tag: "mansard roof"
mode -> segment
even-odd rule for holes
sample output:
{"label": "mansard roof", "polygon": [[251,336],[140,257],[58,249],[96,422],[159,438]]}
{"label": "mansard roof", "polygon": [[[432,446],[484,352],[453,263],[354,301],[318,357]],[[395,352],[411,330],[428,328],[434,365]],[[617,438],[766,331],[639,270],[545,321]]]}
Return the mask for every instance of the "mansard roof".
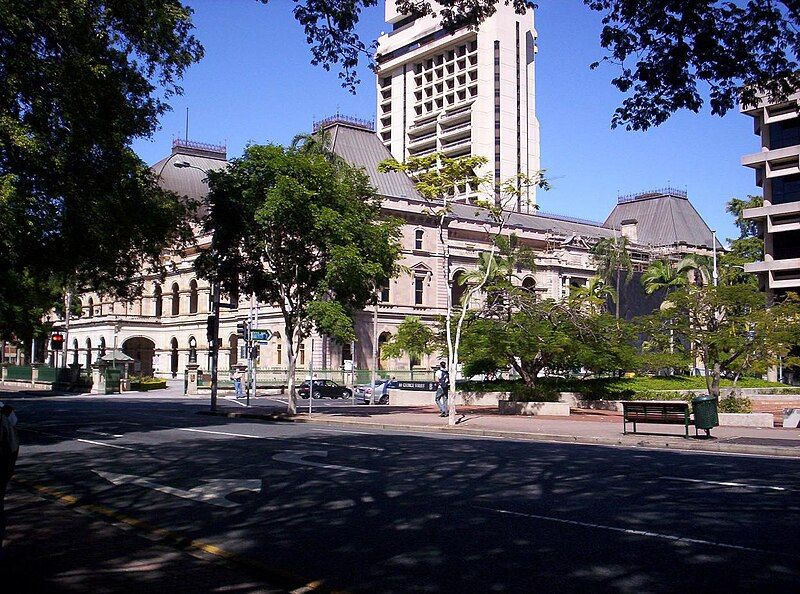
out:
{"label": "mansard roof", "polygon": [[[165,189],[187,198],[192,202],[203,205],[209,190],[206,180],[206,171],[223,169],[227,164],[226,147],[179,139],[174,139],[172,146],[172,151],[170,155],[154,164],[151,168],[155,175],[160,186]],[[189,167],[175,167],[175,163],[188,163]],[[201,211],[197,216],[203,216]],[[204,210],[201,205],[200,211]]]}
{"label": "mansard roof", "polygon": [[[684,244],[688,246],[712,249],[712,231],[689,201],[686,191],[673,188],[666,188],[618,198],[618,203],[605,221],[604,226],[610,228],[619,228],[622,223],[628,221],[635,221],[637,225],[637,237],[638,243],[655,247],[669,247]],[[721,244],[717,241],[717,247],[721,249]]]}
{"label": "mansard roof", "polygon": [[380,197],[422,199],[413,182],[407,175],[401,172],[377,172],[378,165],[381,161],[392,158],[391,154],[372,129],[372,123],[337,115],[315,124],[315,131],[322,128],[329,135],[331,151],[355,167],[363,167]]}

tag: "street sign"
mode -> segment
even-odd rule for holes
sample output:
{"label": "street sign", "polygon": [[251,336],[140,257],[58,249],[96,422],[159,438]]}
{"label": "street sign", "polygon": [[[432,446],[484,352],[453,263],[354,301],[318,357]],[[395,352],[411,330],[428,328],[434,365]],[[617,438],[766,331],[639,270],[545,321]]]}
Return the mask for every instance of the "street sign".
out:
{"label": "street sign", "polygon": [[272,331],[268,329],[254,329],[256,328],[250,330],[250,337],[253,342],[267,343],[273,335]]}

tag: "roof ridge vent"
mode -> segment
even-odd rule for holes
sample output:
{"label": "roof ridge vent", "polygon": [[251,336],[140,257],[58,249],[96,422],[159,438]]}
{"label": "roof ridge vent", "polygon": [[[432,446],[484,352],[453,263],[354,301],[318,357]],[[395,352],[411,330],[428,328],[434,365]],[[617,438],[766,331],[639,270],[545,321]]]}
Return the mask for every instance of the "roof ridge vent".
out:
{"label": "roof ridge vent", "polygon": [[179,154],[188,155],[225,160],[227,159],[227,152],[226,145],[222,144],[214,144],[206,143],[184,139],[175,138],[172,142],[172,155]]}
{"label": "roof ridge vent", "polygon": [[622,204],[637,201],[653,199],[657,198],[670,197],[679,199],[688,200],[688,196],[687,191],[678,188],[667,186],[667,187],[646,191],[620,196],[618,198],[618,204]]}
{"label": "roof ridge vent", "polygon": [[313,122],[312,127],[313,132],[328,128],[338,124],[371,132],[374,132],[374,120],[368,120],[344,115],[337,112],[336,114],[323,119]]}

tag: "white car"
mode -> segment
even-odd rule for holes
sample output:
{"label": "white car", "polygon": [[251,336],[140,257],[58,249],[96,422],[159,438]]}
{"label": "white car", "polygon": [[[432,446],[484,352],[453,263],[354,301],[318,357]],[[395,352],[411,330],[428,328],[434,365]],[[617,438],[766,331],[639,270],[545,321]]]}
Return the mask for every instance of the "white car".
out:
{"label": "white car", "polygon": [[[389,380],[382,379],[375,382],[375,395],[374,404],[388,404],[388,389],[396,386],[396,382]],[[355,387],[355,400],[361,404],[368,404],[373,403],[373,388],[371,384],[360,385]]]}

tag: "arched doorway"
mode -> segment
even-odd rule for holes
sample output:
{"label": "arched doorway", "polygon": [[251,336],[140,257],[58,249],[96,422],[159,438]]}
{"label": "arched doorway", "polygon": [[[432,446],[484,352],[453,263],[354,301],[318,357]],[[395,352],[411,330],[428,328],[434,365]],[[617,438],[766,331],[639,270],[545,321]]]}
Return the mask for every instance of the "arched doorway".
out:
{"label": "arched doorway", "polygon": [[150,339],[143,337],[132,337],[123,342],[122,351],[127,355],[134,359],[132,373],[148,376],[152,376],[153,372],[153,359],[155,352],[155,343]]}
{"label": "arched doorway", "polygon": [[390,332],[386,331],[381,333],[378,340],[378,368],[382,370],[386,368],[386,361],[383,352],[385,344],[390,340],[392,336]]}
{"label": "arched doorway", "polygon": [[178,341],[174,336],[170,343],[170,357],[171,361],[170,366],[171,373],[173,378],[177,376],[179,361]]}
{"label": "arched doorway", "polygon": [[72,361],[74,365],[78,365],[79,363],[79,347],[78,340],[74,338],[73,343],[73,354]]}
{"label": "arched doorway", "polygon": [[85,365],[86,369],[91,369],[92,362],[92,343],[90,338],[86,338],[86,346]]}
{"label": "arched doorway", "polygon": [[101,337],[99,343],[99,356],[101,357],[105,355],[106,353],[106,342],[104,337]]}

